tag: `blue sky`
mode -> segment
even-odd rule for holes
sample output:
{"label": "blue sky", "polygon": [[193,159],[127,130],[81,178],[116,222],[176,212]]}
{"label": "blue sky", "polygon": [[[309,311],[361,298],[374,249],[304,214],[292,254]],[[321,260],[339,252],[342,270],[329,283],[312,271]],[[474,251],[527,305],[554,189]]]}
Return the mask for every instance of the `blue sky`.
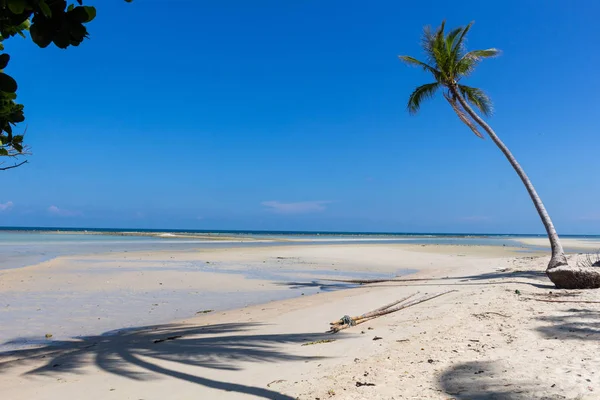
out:
{"label": "blue sky", "polygon": [[401,53],[420,57],[419,38],[423,26],[446,20],[450,27],[476,20],[468,42],[470,48],[500,47],[502,57],[484,62],[468,83],[485,89],[495,102],[496,114],[489,120],[531,177],[561,234],[600,233],[599,143],[600,80],[597,75],[600,2],[592,1],[421,2],[405,3],[394,1],[228,1],[220,2],[140,0],[130,4],[119,1],[87,3],[98,6],[98,18],[88,26],[92,38],[76,49],[38,48],[30,41],[15,38],[5,43],[12,60],[7,71],[19,81],[19,100],[26,104],[27,140],[34,152],[28,165],[0,174],[0,225],[85,227],[440,232],[543,233],[543,228],[519,179],[491,140],[478,140],[439,98],[425,104],[418,116],[409,116],[404,105],[413,88],[432,79],[423,72],[403,66],[396,57]]}

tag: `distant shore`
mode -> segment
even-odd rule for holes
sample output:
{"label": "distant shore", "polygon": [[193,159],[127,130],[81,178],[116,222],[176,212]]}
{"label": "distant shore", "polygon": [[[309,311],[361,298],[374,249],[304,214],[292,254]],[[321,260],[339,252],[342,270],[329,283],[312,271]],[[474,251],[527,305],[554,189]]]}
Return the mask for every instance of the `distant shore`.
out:
{"label": "distant shore", "polygon": [[218,233],[188,233],[184,231],[180,232],[162,231],[152,231],[150,232],[144,231],[96,230],[89,230],[83,229],[79,230],[51,229],[41,229],[20,229],[0,230],[0,232],[15,233],[38,234],[74,235],[97,235],[120,236],[152,237],[169,239],[170,238],[177,239],[185,238],[190,239],[213,240],[243,240],[252,241],[257,239],[247,235],[226,235]]}
{"label": "distant shore", "polygon": [[[80,234],[126,236],[186,237],[227,238],[254,238],[259,237],[284,238],[295,237],[299,238],[308,237],[356,237],[411,238],[505,238],[542,239],[546,238],[546,234],[509,234],[487,233],[447,233],[425,232],[386,232],[322,231],[283,231],[261,230],[210,230],[178,229],[126,229],[104,228],[71,228],[49,227],[0,227],[0,232],[56,234]],[[580,235],[561,235],[561,238],[570,239],[600,239],[600,235],[584,234]]]}

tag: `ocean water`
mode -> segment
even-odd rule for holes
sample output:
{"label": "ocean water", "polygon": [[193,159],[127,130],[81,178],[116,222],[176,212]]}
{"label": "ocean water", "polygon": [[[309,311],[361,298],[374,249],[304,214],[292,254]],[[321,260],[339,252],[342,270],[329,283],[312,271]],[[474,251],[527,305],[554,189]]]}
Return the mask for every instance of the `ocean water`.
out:
{"label": "ocean water", "polygon": [[[546,248],[524,245],[517,241],[519,238],[536,237],[544,237],[544,235],[449,234],[333,232],[240,231],[170,230],[156,230],[48,228],[18,228],[6,227],[0,229],[0,269],[17,268],[42,262],[63,255],[91,254],[130,251],[160,250],[182,250],[200,248],[274,246],[281,245],[347,243],[399,243],[505,246],[523,247],[524,251],[541,250]],[[566,235],[562,236],[587,240],[600,240],[600,235]],[[150,236],[165,233],[172,235],[166,237]],[[225,236],[232,240],[222,240]],[[176,237],[183,234],[187,237]]]}
{"label": "ocean water", "polygon": [[108,234],[89,234],[72,232],[58,231],[52,233],[44,231],[8,230],[0,230],[0,269],[17,268],[42,262],[61,256],[71,255],[94,254],[129,251],[168,250],[183,250],[204,247],[215,247],[236,246],[244,243],[236,243],[217,241],[212,242],[204,240],[174,239],[146,236],[116,236]]}

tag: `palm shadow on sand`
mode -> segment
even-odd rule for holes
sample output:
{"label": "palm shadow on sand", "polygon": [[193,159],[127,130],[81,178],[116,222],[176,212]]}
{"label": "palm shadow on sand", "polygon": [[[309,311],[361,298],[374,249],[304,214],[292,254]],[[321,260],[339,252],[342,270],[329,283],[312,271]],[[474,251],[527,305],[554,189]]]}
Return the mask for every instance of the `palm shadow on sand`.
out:
{"label": "palm shadow on sand", "polygon": [[[554,288],[547,276],[545,270],[509,270],[505,271],[500,271],[490,272],[476,275],[442,278],[443,279],[457,279],[463,282],[474,282],[472,283],[483,282],[493,280],[505,280],[510,279],[512,284],[513,283],[527,284],[542,289],[550,289]],[[514,281],[514,279],[525,279],[537,281],[539,283],[535,283],[526,281]],[[500,284],[509,282],[493,282]]]}
{"label": "palm shadow on sand", "polygon": [[591,309],[579,308],[571,308],[564,311],[561,315],[537,317],[537,320],[544,322],[545,326],[541,326],[535,329],[547,339],[573,340],[600,341],[600,311]]}
{"label": "palm shadow on sand", "polygon": [[[168,324],[114,331],[100,335],[82,337],[66,341],[55,341],[38,348],[0,353],[0,374],[16,366],[33,366],[25,375],[63,375],[67,373],[79,374],[85,366],[94,365],[106,372],[139,381],[158,379],[163,376],[179,379],[214,389],[251,395],[268,399],[294,400],[294,398],[266,388],[219,381],[166,368],[160,362],[172,362],[190,366],[233,371],[240,370],[239,362],[276,363],[313,360],[320,358],[288,354],[280,350],[279,345],[287,343],[302,343],[318,340],[326,334],[281,334],[263,335],[249,334],[249,330],[258,325],[230,323],[199,326]],[[27,338],[19,338],[8,343],[23,343]]]}
{"label": "palm shadow on sand", "polygon": [[504,379],[502,370],[496,363],[489,361],[474,361],[454,365],[443,372],[439,380],[439,385],[442,391],[447,394],[458,400],[530,400],[528,399],[550,400],[550,398],[544,397],[534,397],[535,385],[529,382],[515,382]]}
{"label": "palm shadow on sand", "polygon": [[[438,278],[405,278],[399,277],[388,280],[381,280],[381,283],[377,283],[379,287],[388,286],[462,286],[495,285],[510,283],[529,285],[541,289],[553,289],[555,286],[551,284],[544,271],[536,270],[510,270],[508,271],[500,271],[485,273],[474,275],[454,276],[450,276]],[[281,286],[286,286],[292,289],[313,288],[317,287],[323,291],[327,291],[351,288],[362,286],[355,280],[346,280],[335,278],[337,279],[325,279],[302,282],[278,282],[277,284]]]}

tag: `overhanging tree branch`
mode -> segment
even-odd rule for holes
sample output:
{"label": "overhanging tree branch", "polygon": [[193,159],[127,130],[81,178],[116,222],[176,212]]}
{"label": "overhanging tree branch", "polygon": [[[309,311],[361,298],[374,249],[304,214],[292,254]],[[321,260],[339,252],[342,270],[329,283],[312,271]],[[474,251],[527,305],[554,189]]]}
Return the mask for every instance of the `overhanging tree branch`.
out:
{"label": "overhanging tree branch", "polygon": [[23,165],[24,164],[28,163],[28,160],[25,160],[21,162],[11,166],[5,167],[0,167],[0,171],[3,171],[11,169],[16,168]]}
{"label": "overhanging tree branch", "polygon": [[[42,49],[52,44],[61,49],[65,49],[71,46],[78,46],[89,36],[86,25],[96,17],[96,7],[83,5],[84,0],[0,0],[0,51],[4,51],[6,40],[18,35],[27,39],[27,31],[32,41]],[[18,85],[15,79],[3,71],[10,62],[10,55],[3,52],[0,56],[0,157],[18,157],[28,154],[23,143],[23,135],[13,135],[14,127],[25,121],[24,106],[16,102]],[[0,171],[16,168],[26,163],[25,161],[8,167],[0,167]]]}

